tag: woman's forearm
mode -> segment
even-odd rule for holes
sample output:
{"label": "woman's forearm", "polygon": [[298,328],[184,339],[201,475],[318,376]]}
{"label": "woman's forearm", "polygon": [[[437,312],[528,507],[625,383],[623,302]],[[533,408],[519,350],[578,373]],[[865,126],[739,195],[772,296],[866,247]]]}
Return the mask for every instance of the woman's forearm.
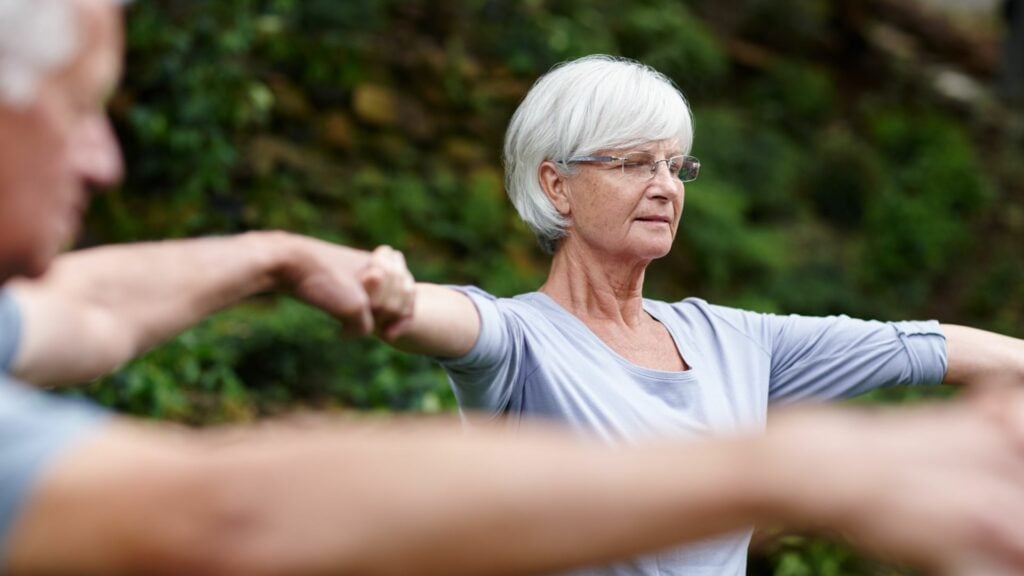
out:
{"label": "woman's forearm", "polygon": [[475,343],[481,328],[481,321],[477,309],[468,296],[456,290],[440,285],[425,283],[416,284],[415,310],[405,327],[389,342],[395,347],[407,352],[445,358],[456,358],[468,353]]}
{"label": "woman's forearm", "polygon": [[946,337],[948,368],[944,382],[965,385],[994,383],[999,384],[1024,384],[1024,340],[963,326],[944,324],[942,329]]}

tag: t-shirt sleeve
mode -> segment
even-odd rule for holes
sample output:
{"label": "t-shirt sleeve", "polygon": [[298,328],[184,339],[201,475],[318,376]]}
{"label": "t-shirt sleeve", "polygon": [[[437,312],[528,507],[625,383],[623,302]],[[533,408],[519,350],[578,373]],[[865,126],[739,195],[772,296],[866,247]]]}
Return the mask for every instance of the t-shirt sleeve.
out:
{"label": "t-shirt sleeve", "polygon": [[21,334],[21,323],[20,312],[14,299],[7,290],[0,289],[0,374],[9,372],[17,352]]}
{"label": "t-shirt sleeve", "polygon": [[501,307],[497,298],[475,287],[467,286],[452,286],[452,288],[466,294],[474,304],[480,316],[480,331],[474,346],[462,357],[451,359],[438,359],[446,371],[460,406],[464,408],[499,413],[506,409],[512,396],[521,384],[519,376],[523,351],[523,338],[522,325],[514,315]]}
{"label": "t-shirt sleeve", "polygon": [[810,317],[793,315],[782,316],[762,315],[765,323],[764,331],[771,356],[769,388],[769,401],[779,403],[789,403],[812,399],[825,400],[855,396],[883,386],[931,384],[940,383],[945,375],[947,364],[945,338],[937,321],[878,322],[853,319],[846,316]]}
{"label": "t-shirt sleeve", "polygon": [[52,396],[0,376],[0,563],[5,563],[11,527],[45,469],[71,445],[108,420],[108,412],[82,401]]}

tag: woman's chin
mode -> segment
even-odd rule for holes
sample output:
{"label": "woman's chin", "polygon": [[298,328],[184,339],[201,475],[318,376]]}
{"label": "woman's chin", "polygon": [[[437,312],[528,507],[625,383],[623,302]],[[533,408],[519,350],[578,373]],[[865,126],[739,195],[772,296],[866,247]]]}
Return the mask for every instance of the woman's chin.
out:
{"label": "woman's chin", "polygon": [[649,261],[659,259],[666,256],[671,251],[672,243],[643,243],[632,247],[627,252],[631,258],[640,261]]}

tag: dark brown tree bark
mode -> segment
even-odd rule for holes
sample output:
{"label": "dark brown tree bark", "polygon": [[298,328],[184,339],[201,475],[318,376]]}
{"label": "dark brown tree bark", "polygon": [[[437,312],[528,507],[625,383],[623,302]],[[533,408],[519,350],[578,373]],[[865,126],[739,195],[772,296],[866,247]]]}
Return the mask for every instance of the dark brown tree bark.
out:
{"label": "dark brown tree bark", "polygon": [[1001,90],[1003,95],[1008,101],[1018,104],[1024,103],[1024,3],[1020,0],[1006,0],[1004,4],[1004,14],[1007,25],[1007,31],[1003,53]]}

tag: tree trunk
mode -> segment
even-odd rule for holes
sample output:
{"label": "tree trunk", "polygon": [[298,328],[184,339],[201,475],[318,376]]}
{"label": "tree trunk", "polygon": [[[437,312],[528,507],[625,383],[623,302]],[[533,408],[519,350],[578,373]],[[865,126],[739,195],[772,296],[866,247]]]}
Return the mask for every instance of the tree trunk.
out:
{"label": "tree trunk", "polygon": [[1007,21],[1007,32],[1004,47],[1002,74],[1002,94],[1010,102],[1018,105],[1024,103],[1024,0],[1006,0],[1004,13]]}

